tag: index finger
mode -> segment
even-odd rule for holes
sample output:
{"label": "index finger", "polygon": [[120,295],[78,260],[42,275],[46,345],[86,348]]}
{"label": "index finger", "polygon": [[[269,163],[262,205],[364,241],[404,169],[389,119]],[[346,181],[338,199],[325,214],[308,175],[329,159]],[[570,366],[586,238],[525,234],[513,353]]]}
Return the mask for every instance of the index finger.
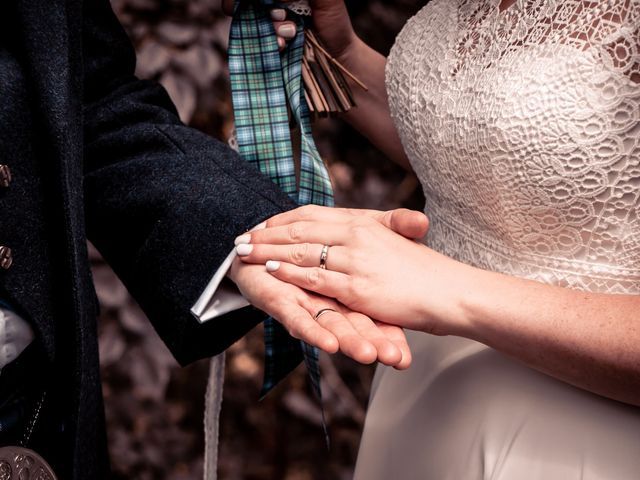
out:
{"label": "index finger", "polygon": [[263,244],[280,245],[304,243],[317,243],[334,246],[339,245],[344,245],[348,241],[349,235],[347,226],[335,223],[315,222],[298,222],[287,225],[277,226],[253,231],[246,235],[250,235],[250,243],[255,244]]}
{"label": "index finger", "polygon": [[363,209],[352,209],[344,208],[326,207],[315,205],[307,205],[271,217],[266,223],[267,227],[281,226],[303,221],[324,221],[336,223],[345,223],[359,216],[367,216],[378,219],[383,217],[385,212],[375,210]]}

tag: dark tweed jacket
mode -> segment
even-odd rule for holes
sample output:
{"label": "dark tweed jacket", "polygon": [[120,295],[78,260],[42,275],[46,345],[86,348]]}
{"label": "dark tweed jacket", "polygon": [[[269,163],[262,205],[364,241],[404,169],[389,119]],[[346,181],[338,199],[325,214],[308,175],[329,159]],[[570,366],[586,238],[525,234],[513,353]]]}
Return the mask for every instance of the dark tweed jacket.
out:
{"label": "dark tweed jacket", "polygon": [[201,326],[188,311],[233,245],[234,237],[263,220],[294,205],[271,184],[221,143],[181,124],[165,91],[159,85],[134,78],[135,55],[107,0],[5,0],[0,7],[0,47],[9,68],[0,73],[0,164],[9,164],[14,177],[10,187],[0,189],[0,244],[13,248],[14,266],[0,273],[0,296],[10,301],[33,325],[46,351],[55,392],[63,399],[60,415],[67,420],[65,431],[47,441],[61,446],[61,453],[50,459],[62,479],[95,479],[109,476],[98,364],[96,326],[96,300],[87,258],[86,237],[94,243],[135,297],[179,362],[183,364],[220,352],[257,323],[259,315],[246,309]]}

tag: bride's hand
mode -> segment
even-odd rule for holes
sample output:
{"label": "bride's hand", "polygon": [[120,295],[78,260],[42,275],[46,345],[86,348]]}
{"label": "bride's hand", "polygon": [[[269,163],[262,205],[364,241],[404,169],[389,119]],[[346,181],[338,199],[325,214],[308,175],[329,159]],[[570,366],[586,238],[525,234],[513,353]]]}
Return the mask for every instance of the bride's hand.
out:
{"label": "bride's hand", "polygon": [[[456,319],[465,318],[461,313],[460,292],[469,276],[468,267],[435,252],[422,244],[400,236],[368,216],[358,215],[336,209],[312,207],[311,214],[300,215],[299,209],[272,218],[264,230],[252,232],[249,246],[237,247],[242,259],[245,263],[263,264],[277,278],[314,292],[335,298],[353,310],[361,312],[384,322],[437,334],[459,333],[463,325],[455,325]],[[323,245],[330,245],[326,261],[326,270],[319,267]]]}
{"label": "bride's hand", "polygon": [[[345,5],[344,0],[310,0],[314,29],[331,55],[339,60],[348,52],[357,39]],[[294,22],[287,20],[287,10],[277,7],[270,12],[281,49],[285,47],[286,43],[295,36],[296,28]],[[223,0],[223,9],[229,16],[233,11],[234,0]],[[293,0],[283,0],[283,3],[289,3]]]}
{"label": "bride's hand", "polygon": [[[314,30],[320,38],[328,52],[334,57],[340,60],[353,45],[357,39],[357,37],[352,26],[344,0],[310,0]],[[273,9],[271,14],[278,37],[286,42],[291,38],[290,34],[291,30],[286,25],[293,23],[286,21],[282,22],[286,17],[286,12],[282,9]],[[290,2],[292,0],[285,0],[284,3]]]}

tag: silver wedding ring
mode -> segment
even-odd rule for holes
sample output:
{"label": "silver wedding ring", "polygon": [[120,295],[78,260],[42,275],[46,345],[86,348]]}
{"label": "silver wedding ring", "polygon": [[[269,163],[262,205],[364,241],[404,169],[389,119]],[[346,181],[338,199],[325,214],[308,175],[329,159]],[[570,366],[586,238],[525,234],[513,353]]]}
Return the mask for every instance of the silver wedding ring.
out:
{"label": "silver wedding ring", "polygon": [[321,252],[320,259],[320,265],[319,265],[321,269],[327,269],[326,265],[328,254],[329,248],[331,248],[327,245],[324,245]]}
{"label": "silver wedding ring", "polygon": [[325,308],[318,311],[314,317],[314,321],[315,319],[317,321],[320,317],[326,313],[333,312],[337,313],[337,311],[333,309],[329,308]]}

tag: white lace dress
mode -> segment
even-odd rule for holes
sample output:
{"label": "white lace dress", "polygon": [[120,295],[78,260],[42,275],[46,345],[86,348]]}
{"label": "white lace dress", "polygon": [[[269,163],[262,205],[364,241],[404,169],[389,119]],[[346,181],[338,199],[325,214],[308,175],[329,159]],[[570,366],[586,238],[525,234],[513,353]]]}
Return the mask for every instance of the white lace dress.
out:
{"label": "white lace dress", "polygon": [[[387,65],[387,80],[392,114],[409,157],[424,187],[427,213],[432,221],[428,242],[431,247],[456,259],[482,268],[571,288],[608,293],[640,294],[640,0],[521,0],[501,13],[498,0],[433,0],[409,22],[397,40]],[[640,410],[578,389],[534,371],[481,344],[461,338],[411,334],[414,364],[407,373],[379,367],[376,376],[355,476],[356,480],[574,480],[640,480]]]}

